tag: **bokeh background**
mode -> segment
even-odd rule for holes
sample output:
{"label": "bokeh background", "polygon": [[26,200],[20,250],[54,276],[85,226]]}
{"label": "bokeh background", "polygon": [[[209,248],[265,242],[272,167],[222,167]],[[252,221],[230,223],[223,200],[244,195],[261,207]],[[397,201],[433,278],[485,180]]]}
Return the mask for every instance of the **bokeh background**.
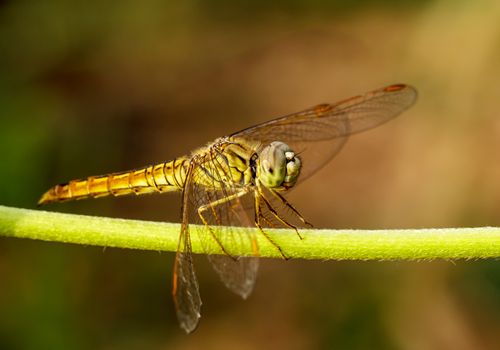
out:
{"label": "bokeh background", "polygon": [[[419,102],[401,117],[375,130],[353,137],[333,162],[291,194],[291,200],[315,226],[334,228],[392,228],[451,227],[500,225],[500,81],[500,1],[462,1],[450,0],[428,1],[239,1],[118,1],[114,2],[49,0],[45,1],[0,1],[0,204],[34,209],[40,194],[52,185],[75,178],[134,168],[181,155],[215,138],[265,120],[324,102],[332,102],[392,83],[404,82],[418,87]],[[0,239],[0,349],[266,349],[500,349],[500,262],[336,262],[264,260],[254,294],[245,302],[227,291],[201,256],[196,261],[204,305],[200,328],[188,337],[178,328],[170,295],[170,279],[174,254],[97,248],[10,239]],[[47,210],[149,220],[179,221],[179,195],[103,199],[53,205]]]}

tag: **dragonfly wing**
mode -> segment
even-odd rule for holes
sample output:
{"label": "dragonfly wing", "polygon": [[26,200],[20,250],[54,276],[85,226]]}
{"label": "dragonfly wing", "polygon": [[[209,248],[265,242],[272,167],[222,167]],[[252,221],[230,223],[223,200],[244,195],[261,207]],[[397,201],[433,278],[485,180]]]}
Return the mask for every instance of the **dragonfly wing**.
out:
{"label": "dragonfly wing", "polygon": [[[200,315],[201,301],[198,284],[193,264],[190,234],[189,230],[188,213],[189,207],[188,202],[189,192],[184,190],[183,195],[182,219],[181,230],[174,266],[173,279],[173,289],[172,293],[180,326],[188,333],[193,332],[199,321]],[[188,169],[187,179],[189,180],[191,172]]]}
{"label": "dragonfly wing", "polygon": [[253,189],[249,187],[243,187],[233,182],[231,170],[223,156],[214,152],[208,152],[204,156],[199,158],[195,163],[193,167],[192,181],[185,185],[189,187],[189,215],[191,223],[197,223],[196,231],[211,264],[225,285],[233,292],[245,298],[250,294],[254,286],[258,269],[258,246],[253,227],[252,214],[249,203],[253,200]]}
{"label": "dragonfly wing", "polygon": [[390,86],[369,92],[363,95],[353,97],[334,104],[324,104],[296,113],[278,118],[243,130],[230,136],[235,139],[240,138],[257,141],[264,146],[274,141],[281,141],[287,143],[294,151],[302,156],[303,164],[300,181],[308,177],[324,165],[339,152],[345,143],[348,136],[357,133],[373,128],[390,120],[411,106],[416,101],[417,91],[411,86],[400,84]]}
{"label": "dragonfly wing", "polygon": [[217,272],[221,279],[228,289],[245,299],[250,295],[254,287],[257,275],[259,262],[257,257],[237,257],[237,261],[234,261],[233,258],[225,255],[209,255],[208,258],[216,272]]}

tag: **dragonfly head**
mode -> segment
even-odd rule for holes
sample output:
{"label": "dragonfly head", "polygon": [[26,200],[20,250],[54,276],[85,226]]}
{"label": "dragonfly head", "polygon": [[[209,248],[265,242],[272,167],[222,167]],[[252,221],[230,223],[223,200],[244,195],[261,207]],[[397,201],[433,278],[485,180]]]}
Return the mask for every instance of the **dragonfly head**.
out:
{"label": "dragonfly head", "polygon": [[281,189],[287,189],[293,186],[296,182],[300,173],[301,166],[301,162],[299,158],[289,146],[283,142],[275,141],[264,148],[259,155],[259,162],[257,176],[261,183],[268,188]]}

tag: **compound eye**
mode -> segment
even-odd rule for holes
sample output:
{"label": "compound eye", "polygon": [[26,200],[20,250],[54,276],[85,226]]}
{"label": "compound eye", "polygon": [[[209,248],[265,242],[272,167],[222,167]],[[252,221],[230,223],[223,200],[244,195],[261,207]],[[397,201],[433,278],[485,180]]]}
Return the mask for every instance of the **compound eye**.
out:
{"label": "compound eye", "polygon": [[274,173],[274,170],[272,166],[271,165],[270,161],[268,159],[264,159],[263,162],[263,168],[265,168],[267,172],[267,173],[272,174]]}
{"label": "compound eye", "polygon": [[289,146],[282,142],[278,142],[276,141],[265,147],[259,155],[260,161],[258,176],[261,183],[268,188],[287,187],[291,187],[295,183],[299,173],[301,164],[299,160]]}

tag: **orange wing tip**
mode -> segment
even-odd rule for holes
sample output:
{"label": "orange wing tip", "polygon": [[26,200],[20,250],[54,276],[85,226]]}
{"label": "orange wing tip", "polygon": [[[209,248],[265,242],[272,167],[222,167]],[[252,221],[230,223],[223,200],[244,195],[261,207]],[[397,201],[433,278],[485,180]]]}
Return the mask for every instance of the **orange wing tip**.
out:
{"label": "orange wing tip", "polygon": [[320,104],[314,107],[314,111],[316,114],[317,115],[321,115],[331,110],[332,108],[333,107],[329,104],[325,103],[321,104]]}
{"label": "orange wing tip", "polygon": [[384,88],[384,91],[389,92],[393,92],[402,90],[408,87],[408,85],[404,84],[395,84],[388,86]]}

